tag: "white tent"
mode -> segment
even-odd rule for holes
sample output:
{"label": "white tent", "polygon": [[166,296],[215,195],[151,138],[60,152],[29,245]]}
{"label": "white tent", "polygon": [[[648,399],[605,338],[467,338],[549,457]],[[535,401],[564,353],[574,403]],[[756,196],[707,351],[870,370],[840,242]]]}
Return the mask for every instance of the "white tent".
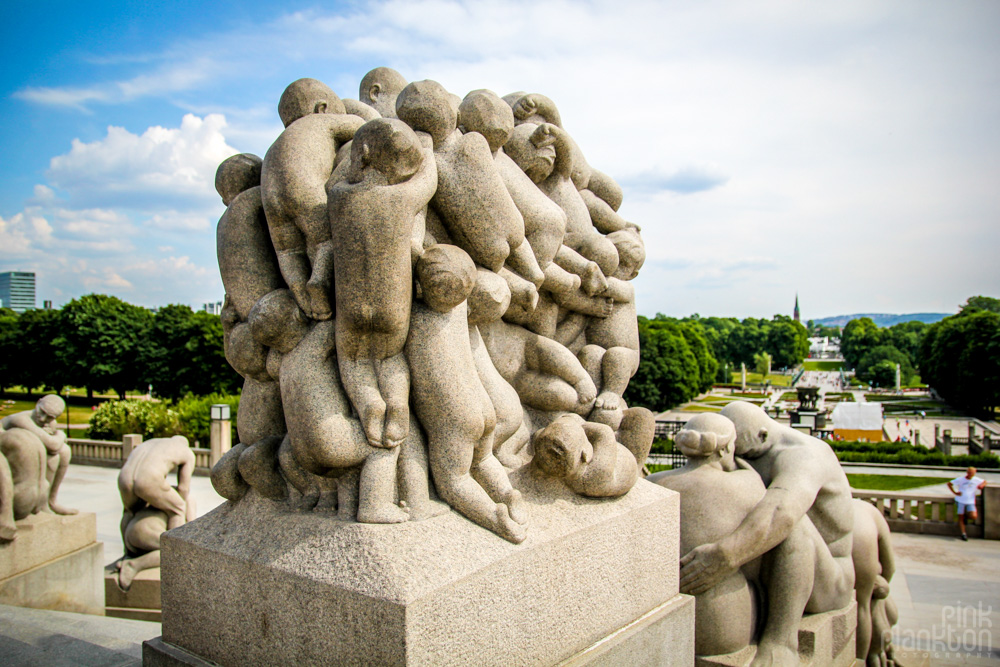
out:
{"label": "white tent", "polygon": [[834,430],[881,431],[883,423],[882,403],[866,402],[864,403],[838,403],[831,415]]}

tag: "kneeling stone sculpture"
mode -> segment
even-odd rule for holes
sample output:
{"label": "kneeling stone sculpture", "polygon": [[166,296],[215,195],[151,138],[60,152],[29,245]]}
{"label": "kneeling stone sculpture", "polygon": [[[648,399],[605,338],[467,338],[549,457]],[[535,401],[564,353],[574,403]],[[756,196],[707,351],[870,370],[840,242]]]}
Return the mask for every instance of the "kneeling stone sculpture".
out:
{"label": "kneeling stone sculpture", "polygon": [[[285,128],[263,159],[244,153],[221,163],[215,185],[228,209],[219,221],[216,246],[226,297],[222,315],[227,360],[245,379],[237,425],[241,441],[212,468],[212,484],[230,503],[163,536],[164,652],[172,641],[212,660],[260,660],[268,632],[280,633],[288,659],[401,664],[545,664],[581,655],[593,644],[603,653],[654,626],[658,640],[634,664],[688,664],[693,656],[693,601],[677,593],[677,495],[638,480],[653,438],[653,413],[626,405],[621,396],[638,365],[638,332],[631,284],[646,257],[639,227],[618,215],[622,191],[613,180],[588,165],[548,97],[518,93],[503,98],[484,89],[458,99],[433,80],[408,83],[394,70],[378,67],[362,80],[359,100],[343,100],[321,82],[305,78],[288,85],[277,106]],[[218,594],[262,636],[260,646],[226,634],[200,635],[203,614],[183,591],[214,590],[234,560],[243,578]],[[291,608],[299,595],[322,597],[337,608],[305,621]],[[248,592],[247,566],[259,577],[259,592]],[[643,539],[658,543],[655,551],[632,548]],[[254,601],[232,598],[240,589]]]}

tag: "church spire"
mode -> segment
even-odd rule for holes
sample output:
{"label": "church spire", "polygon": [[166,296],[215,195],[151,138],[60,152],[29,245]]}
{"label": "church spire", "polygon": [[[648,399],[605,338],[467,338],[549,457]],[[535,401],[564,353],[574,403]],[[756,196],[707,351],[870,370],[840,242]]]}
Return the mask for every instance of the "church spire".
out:
{"label": "church spire", "polygon": [[795,322],[800,322],[800,312],[798,296],[796,292],[794,311],[793,312],[793,318]]}

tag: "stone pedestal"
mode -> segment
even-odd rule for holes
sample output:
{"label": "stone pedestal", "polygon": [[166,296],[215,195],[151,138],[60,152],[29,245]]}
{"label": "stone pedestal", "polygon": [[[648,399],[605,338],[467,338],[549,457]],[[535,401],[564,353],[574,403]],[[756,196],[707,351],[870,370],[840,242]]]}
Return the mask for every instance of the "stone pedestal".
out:
{"label": "stone pedestal", "polygon": [[122,591],[117,585],[117,572],[110,568],[105,571],[104,585],[105,597],[105,612],[107,616],[137,620],[161,622],[160,567],[142,571],[136,575],[128,591]]}
{"label": "stone pedestal", "polygon": [[[857,602],[852,602],[850,606],[843,609],[825,613],[808,615],[803,618],[799,631],[799,654],[800,664],[819,667],[847,667],[855,665],[857,612]],[[750,665],[756,653],[756,646],[751,646],[739,652],[717,656],[699,656],[696,661],[696,667],[746,667]]]}
{"label": "stone pedestal", "polygon": [[694,599],[678,594],[678,495],[642,480],[625,497],[612,501],[589,500],[572,494],[559,483],[520,473],[511,477],[526,499],[531,517],[528,540],[516,546],[452,512],[424,521],[384,526],[343,522],[326,513],[293,513],[252,494],[236,506],[225,504],[206,516],[162,536],[162,640],[147,642],[143,652],[145,665],[217,664],[492,665],[690,665],[693,661]]}
{"label": "stone pedestal", "polygon": [[18,536],[13,542],[0,543],[0,604],[104,615],[103,567],[103,543],[96,541],[96,514],[82,513],[71,516],[62,516],[49,513],[39,513],[17,522]]}

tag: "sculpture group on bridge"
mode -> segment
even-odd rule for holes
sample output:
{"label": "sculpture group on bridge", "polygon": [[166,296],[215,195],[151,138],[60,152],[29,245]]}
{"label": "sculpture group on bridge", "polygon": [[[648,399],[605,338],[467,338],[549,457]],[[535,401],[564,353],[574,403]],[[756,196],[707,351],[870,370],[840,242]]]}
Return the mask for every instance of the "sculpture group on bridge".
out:
{"label": "sculpture group on bridge", "polygon": [[59,488],[68,468],[71,457],[70,449],[66,442],[66,433],[56,428],[57,419],[65,409],[65,402],[58,395],[46,395],[37,401],[35,408],[6,416],[0,422],[0,543],[12,541],[17,537],[16,521],[37,513],[50,511],[57,514],[68,515],[76,514],[78,510],[62,507],[56,500]]}
{"label": "sculpture group on bridge", "polygon": [[852,499],[850,485],[832,449],[826,443],[773,420],[760,408],[748,402],[731,402],[719,414],[703,414],[692,417],[674,439],[677,446],[690,460],[684,467],[651,475],[649,480],[681,493],[681,590],[696,596],[696,654],[717,655],[736,652],[759,640],[753,665],[798,664],[798,630],[803,614],[829,612],[848,607],[853,599],[857,602],[856,657],[878,666],[893,658],[889,637],[897,609],[888,594],[894,567],[888,524],[878,510],[864,501]]}
{"label": "sculpture group on bridge", "polygon": [[640,362],[633,280],[646,257],[639,228],[618,214],[623,191],[610,177],[591,167],[564,126],[556,105],[544,95],[474,90],[461,99],[432,80],[409,82],[391,68],[377,68],[362,79],[358,100],[342,99],[317,79],[300,79],[285,89],[277,108],[285,129],[262,158],[240,154],[220,164],[215,184],[227,208],[218,225],[218,257],[226,294],[223,316],[227,360],[245,379],[237,424],[241,442],[213,469],[213,482],[223,497],[237,502],[249,491],[306,510],[335,510],[340,518],[368,523],[394,523],[434,516],[450,508],[512,542],[524,541],[531,517],[509,474],[535,458],[534,472],[563,478],[574,492],[593,497],[620,497],[635,484],[652,442],[653,416],[647,409],[628,407],[621,397]]}

